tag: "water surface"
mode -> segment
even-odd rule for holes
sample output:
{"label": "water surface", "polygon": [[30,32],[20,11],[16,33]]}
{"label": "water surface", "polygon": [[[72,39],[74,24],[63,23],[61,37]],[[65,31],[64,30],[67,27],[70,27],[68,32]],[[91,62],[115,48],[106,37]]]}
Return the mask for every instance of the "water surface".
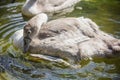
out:
{"label": "water surface", "polygon": [[[72,69],[64,66],[64,65],[52,63],[44,61],[34,62],[26,60],[23,56],[19,55],[23,53],[17,49],[11,44],[9,43],[9,39],[15,31],[21,29],[25,24],[27,20],[24,20],[24,19],[21,13],[21,8],[24,3],[25,0],[20,0],[13,4],[9,3],[11,1],[1,1],[0,4],[0,80],[120,80],[120,62],[119,64],[120,59],[119,57],[117,58],[108,59],[102,58],[96,58],[92,60],[84,60],[80,62],[80,63],[82,67],[78,69]],[[68,17],[69,16],[74,17],[78,17],[82,16],[90,18],[97,23],[100,27],[100,29],[112,35],[117,38],[120,38],[120,1],[118,0],[83,0],[83,1],[77,4],[74,11],[68,14],[64,15],[64,16]],[[80,7],[82,7],[82,10],[80,10]]]}

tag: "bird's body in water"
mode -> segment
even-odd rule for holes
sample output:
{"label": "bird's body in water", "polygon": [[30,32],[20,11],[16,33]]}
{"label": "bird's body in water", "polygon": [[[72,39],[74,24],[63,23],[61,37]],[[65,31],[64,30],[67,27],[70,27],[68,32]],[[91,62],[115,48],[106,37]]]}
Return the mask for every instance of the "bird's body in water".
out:
{"label": "bird's body in water", "polygon": [[63,14],[73,11],[74,9],[75,4],[76,4],[82,0],[56,0],[58,1],[54,0],[26,0],[26,1],[22,8],[22,13],[26,16],[31,17],[44,12],[45,13],[51,15],[59,13],[59,14]]}
{"label": "bird's body in water", "polygon": [[[90,19],[81,17],[77,18],[62,18],[54,20],[47,22],[48,18],[46,14],[42,13],[34,17],[27,22],[23,30],[20,30],[24,33],[17,34],[19,31],[16,32],[15,35],[21,35],[19,39],[18,40],[16,36],[15,38],[13,34],[13,42],[15,46],[21,47],[24,52],[29,52],[33,54],[37,53],[37,57],[38,56],[42,54],[55,57],[58,57],[62,59],[66,59],[71,62],[78,61],[85,58],[90,58],[95,56],[104,57],[112,57],[116,55],[119,55],[120,49],[120,40],[115,38],[100,30],[98,26],[92,21]],[[17,45],[19,43],[24,45],[19,46]],[[36,57],[36,55],[32,55],[35,57]],[[22,38],[24,39],[20,40]],[[18,42],[17,44],[15,43]]]}

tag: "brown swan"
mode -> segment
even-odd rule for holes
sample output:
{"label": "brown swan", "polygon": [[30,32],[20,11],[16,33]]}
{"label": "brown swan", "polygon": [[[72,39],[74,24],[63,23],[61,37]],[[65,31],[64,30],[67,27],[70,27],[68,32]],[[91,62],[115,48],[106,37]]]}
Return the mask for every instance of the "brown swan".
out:
{"label": "brown swan", "polygon": [[[32,53],[31,55],[35,57],[39,56],[39,54],[42,54],[59,58],[63,59],[67,59],[70,62],[75,62],[80,60],[84,58],[89,58],[98,56],[99,57],[112,57],[116,55],[119,55],[120,49],[120,40],[115,38],[100,30],[99,28],[94,22],[87,18],[82,17],[76,18],[73,17],[69,18],[62,18],[54,20],[47,22],[47,15],[43,13],[42,13],[38,15],[29,20],[26,24],[23,30],[17,31],[13,36],[13,41],[14,45],[19,47],[23,49],[24,52],[28,52]],[[19,37],[16,37],[17,36]]]}

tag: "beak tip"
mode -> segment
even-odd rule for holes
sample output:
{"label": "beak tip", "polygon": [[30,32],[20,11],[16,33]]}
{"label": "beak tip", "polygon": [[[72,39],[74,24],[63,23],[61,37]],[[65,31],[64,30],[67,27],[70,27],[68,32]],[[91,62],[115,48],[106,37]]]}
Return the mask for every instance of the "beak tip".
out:
{"label": "beak tip", "polygon": [[27,53],[28,52],[28,48],[24,48],[23,51],[23,53]]}

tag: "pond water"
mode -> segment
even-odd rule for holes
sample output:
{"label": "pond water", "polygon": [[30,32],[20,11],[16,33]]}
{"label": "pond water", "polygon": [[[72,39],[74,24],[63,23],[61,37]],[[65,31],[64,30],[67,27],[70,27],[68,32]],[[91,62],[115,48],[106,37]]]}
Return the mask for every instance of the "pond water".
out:
{"label": "pond water", "polygon": [[[9,1],[2,0],[0,3],[0,80],[120,80],[120,57],[116,58],[109,59],[103,58],[95,58],[92,60],[83,60],[80,62],[81,68],[76,69],[72,69],[63,65],[45,61],[42,61],[40,60],[36,62],[30,61],[24,58],[24,56],[18,55],[22,53],[12,45],[12,44],[9,43],[9,39],[15,31],[20,29],[23,28],[23,27],[27,20],[24,19],[21,13],[21,8],[24,3],[25,0],[20,0],[15,3],[8,3],[11,1],[7,0]],[[120,1],[118,0],[83,0],[83,1],[77,4],[74,11],[68,14],[64,15],[65,16],[79,17],[80,16],[89,17],[99,25],[101,29],[102,30],[112,35],[117,38],[120,38]],[[82,6],[82,10],[78,9]]]}

